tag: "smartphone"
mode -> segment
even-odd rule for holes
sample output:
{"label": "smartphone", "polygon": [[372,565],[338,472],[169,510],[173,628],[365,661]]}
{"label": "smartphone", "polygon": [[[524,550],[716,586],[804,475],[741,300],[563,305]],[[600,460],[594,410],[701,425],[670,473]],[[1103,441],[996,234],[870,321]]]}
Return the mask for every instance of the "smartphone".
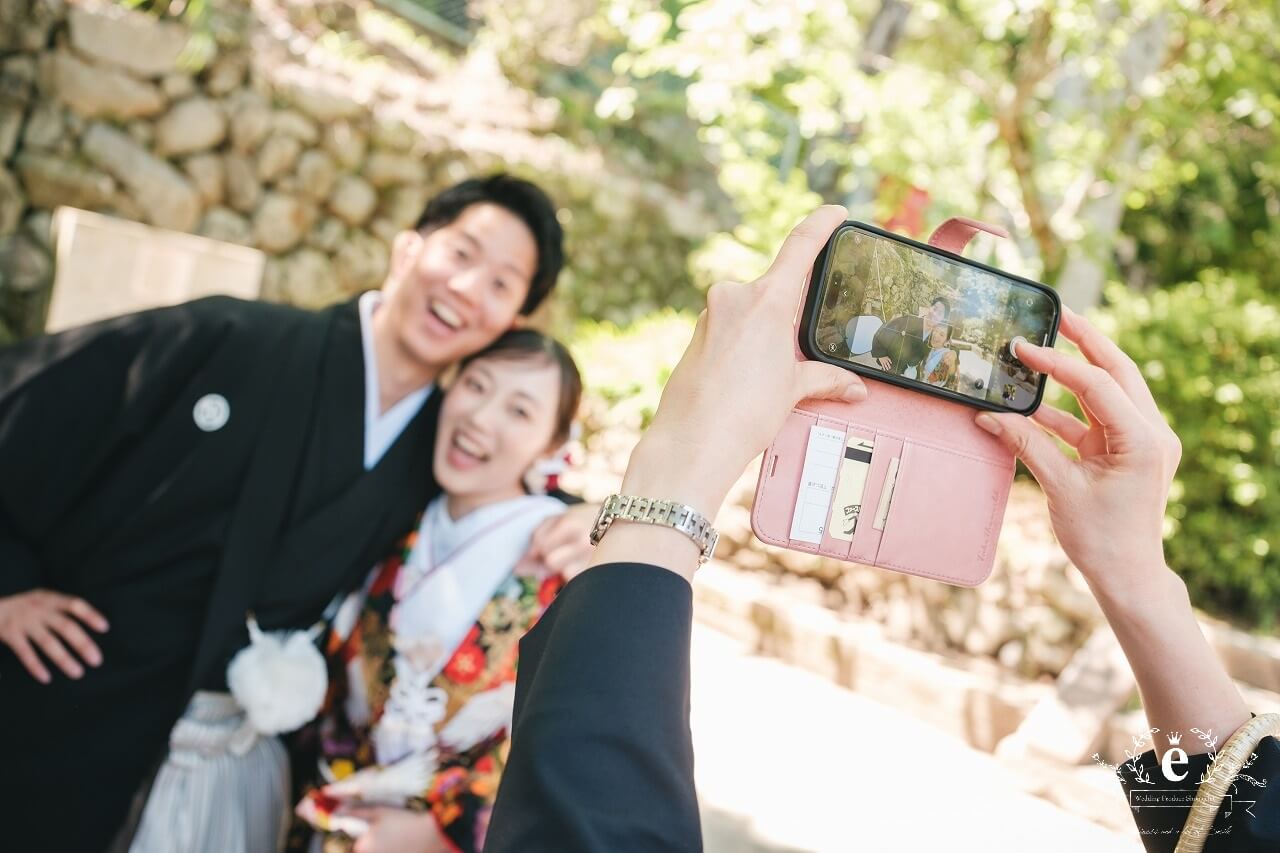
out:
{"label": "smartphone", "polygon": [[836,230],[816,260],[800,329],[800,347],[807,357],[848,368],[859,374],[989,410],[1031,414],[1041,402],[1047,377],[1029,368],[1014,357],[1009,343],[1018,337],[1035,344],[1053,345],[1061,317],[1061,301],[1050,287],[862,223],[849,221]]}

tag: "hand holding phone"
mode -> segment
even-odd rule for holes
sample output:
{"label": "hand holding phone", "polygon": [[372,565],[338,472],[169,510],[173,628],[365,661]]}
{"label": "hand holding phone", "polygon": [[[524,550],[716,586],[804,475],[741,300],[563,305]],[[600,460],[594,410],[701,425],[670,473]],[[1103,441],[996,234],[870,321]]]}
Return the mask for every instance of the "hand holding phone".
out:
{"label": "hand holding phone", "polygon": [[1004,229],[962,218],[943,223],[926,246],[855,222],[839,226],[813,264],[795,338],[797,359],[823,362],[882,381],[869,384],[865,402],[804,400],[794,408],[764,456],[752,513],[752,527],[759,539],[777,546],[966,586],[980,584],[990,573],[1014,470],[1014,455],[975,423],[971,408],[1028,413],[1040,401],[1044,379],[1009,352],[1009,342],[1018,336],[1041,343],[1053,340],[1060,305],[1049,288],[967,261],[958,254],[979,229],[1001,235]]}
{"label": "hand holding phone", "polygon": [[1052,345],[1060,321],[1061,303],[1052,288],[852,220],[836,230],[815,262],[800,332],[800,347],[808,358],[838,365],[873,378],[984,409],[1030,414],[1041,402],[1045,379],[1014,357],[1009,343],[1016,338],[1042,345]]}

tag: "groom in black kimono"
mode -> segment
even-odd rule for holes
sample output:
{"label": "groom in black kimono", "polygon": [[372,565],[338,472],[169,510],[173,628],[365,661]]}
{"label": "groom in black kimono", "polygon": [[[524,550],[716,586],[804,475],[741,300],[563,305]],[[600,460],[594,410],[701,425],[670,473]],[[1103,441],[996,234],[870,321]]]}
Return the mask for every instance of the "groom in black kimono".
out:
{"label": "groom in black kimono", "polygon": [[[124,821],[132,798],[165,753],[170,730],[197,689],[224,689],[227,661],[246,641],[246,611],[266,630],[307,628],[337,592],[356,587],[438,490],[430,471],[442,369],[482,348],[547,297],[562,265],[562,233],[551,201],[533,184],[500,175],[459,184],[430,201],[416,229],[397,235],[384,288],[323,312],[217,297],[127,316],[0,349],[0,728],[8,742],[0,785],[8,850],[103,850]],[[590,514],[578,511],[537,536],[534,543],[566,560],[576,540],[583,558]]]}
{"label": "groom in black kimono", "polygon": [[949,304],[944,297],[936,297],[932,301],[928,310],[921,316],[900,316],[881,326],[874,335],[871,354],[876,363],[885,371],[901,375],[911,368],[919,366],[930,350],[929,338],[935,326],[946,322],[949,312]]}

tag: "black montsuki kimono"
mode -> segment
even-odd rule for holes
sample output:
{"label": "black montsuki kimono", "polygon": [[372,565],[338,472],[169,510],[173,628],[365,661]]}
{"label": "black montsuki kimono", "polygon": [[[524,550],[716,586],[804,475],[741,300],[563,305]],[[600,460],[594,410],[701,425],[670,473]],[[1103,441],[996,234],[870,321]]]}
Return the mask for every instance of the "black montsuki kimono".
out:
{"label": "black montsuki kimono", "polygon": [[196,688],[222,688],[226,662],[246,640],[245,613],[252,608],[264,629],[303,628],[314,622],[337,591],[357,586],[437,491],[430,465],[440,394],[433,394],[372,471],[363,469],[364,372],[358,308],[353,302],[321,312],[218,297],[116,319],[0,349],[0,596],[43,587],[83,597],[107,617],[111,630],[96,637],[105,661],[75,681],[55,670],[52,685],[35,683],[6,645],[0,645],[0,729],[7,744],[0,753],[0,837],[6,850],[102,850],[122,822],[133,794],[166,750],[168,733]]}

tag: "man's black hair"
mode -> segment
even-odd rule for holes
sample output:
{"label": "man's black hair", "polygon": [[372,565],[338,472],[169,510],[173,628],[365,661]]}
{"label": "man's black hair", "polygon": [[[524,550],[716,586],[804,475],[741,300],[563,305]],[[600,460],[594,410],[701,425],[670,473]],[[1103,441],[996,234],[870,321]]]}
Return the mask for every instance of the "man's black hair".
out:
{"label": "man's black hair", "polygon": [[944,318],[949,316],[951,308],[949,301],[945,297],[937,296],[930,301],[930,307],[935,304],[940,303],[944,305]]}
{"label": "man's black hair", "polygon": [[555,206],[543,190],[530,182],[502,172],[485,177],[469,179],[448,188],[430,200],[416,225],[418,231],[429,231],[452,223],[468,208],[476,204],[489,203],[504,208],[519,218],[528,228],[534,239],[537,250],[537,261],[527,297],[519,313],[525,315],[532,313],[550,293],[564,264],[563,231],[557,219]]}

